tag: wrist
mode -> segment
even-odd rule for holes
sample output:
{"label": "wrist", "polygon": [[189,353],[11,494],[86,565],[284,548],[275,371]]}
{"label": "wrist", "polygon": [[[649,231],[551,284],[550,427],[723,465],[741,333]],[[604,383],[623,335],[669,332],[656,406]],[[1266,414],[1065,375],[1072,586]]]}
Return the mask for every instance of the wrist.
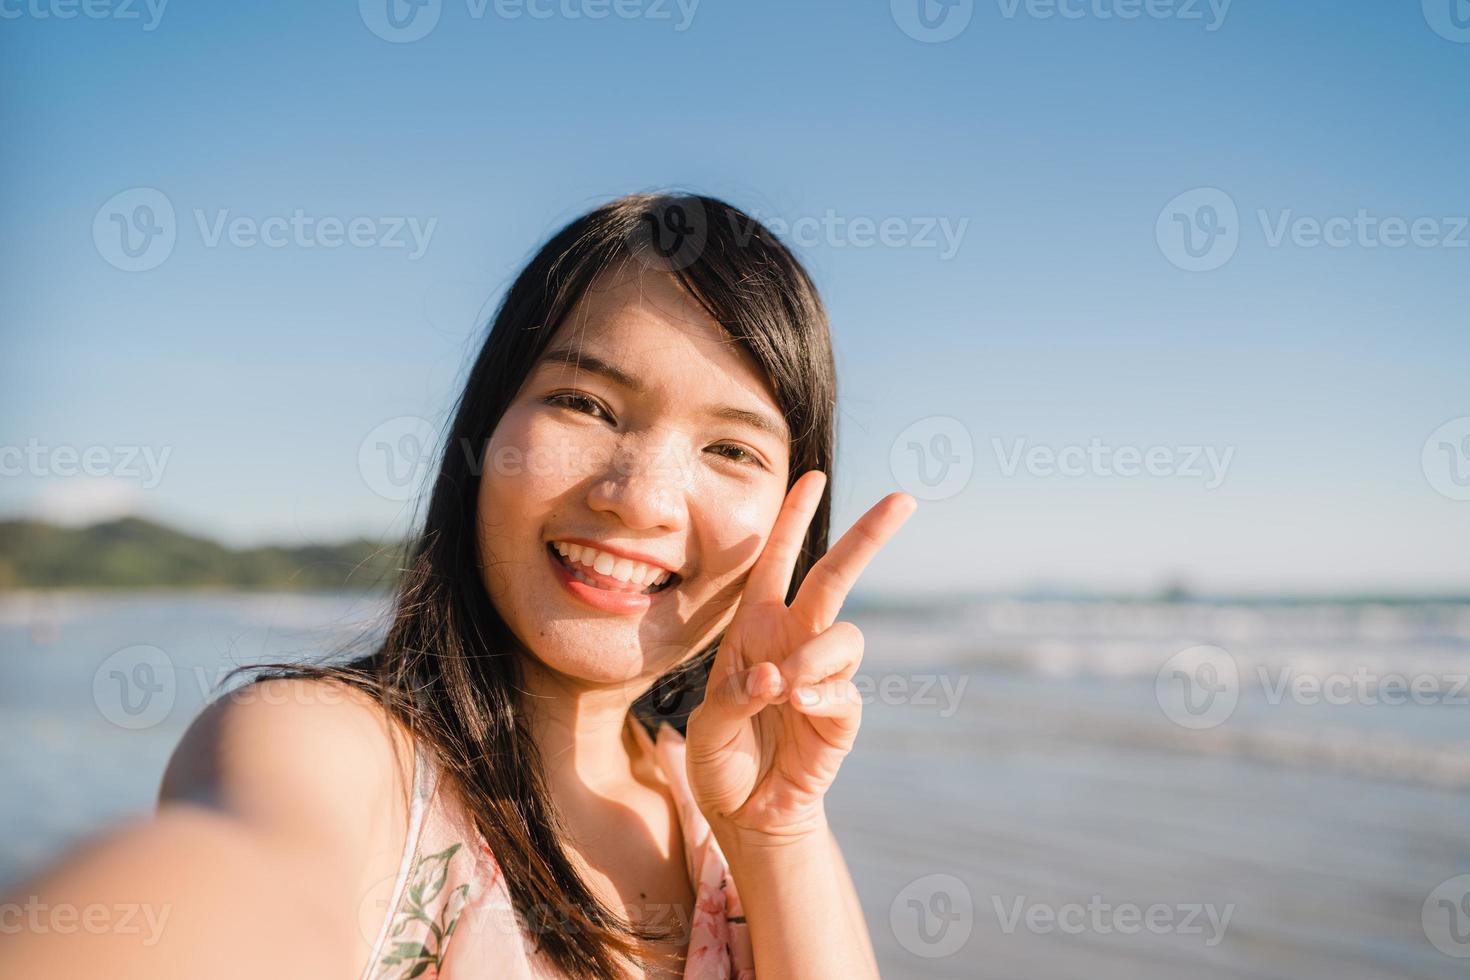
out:
{"label": "wrist", "polygon": [[804,852],[824,853],[831,838],[831,832],[824,812],[819,812],[799,822],[775,828],[756,829],[742,826],[732,821],[710,821],[711,831],[730,864],[753,862],[772,862],[789,860]]}

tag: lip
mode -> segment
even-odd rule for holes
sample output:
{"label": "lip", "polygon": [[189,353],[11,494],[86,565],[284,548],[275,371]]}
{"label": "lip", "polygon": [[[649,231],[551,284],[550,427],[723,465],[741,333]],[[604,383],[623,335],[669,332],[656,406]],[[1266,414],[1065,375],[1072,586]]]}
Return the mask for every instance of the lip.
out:
{"label": "lip", "polygon": [[[575,597],[590,606],[604,612],[623,615],[630,615],[647,611],[655,601],[672,592],[671,587],[652,594],[613,591],[595,588],[575,579],[564,565],[555,549],[547,546],[545,552],[554,574],[560,583]],[[601,577],[594,570],[589,569],[583,572],[593,578]],[[581,542],[574,539],[555,539],[563,541]]]}
{"label": "lip", "polygon": [[678,570],[667,564],[664,560],[657,557],[610,546],[605,543],[592,540],[573,537],[557,537],[549,540],[570,544],[576,544],[622,558],[656,567],[666,572],[677,574]]}

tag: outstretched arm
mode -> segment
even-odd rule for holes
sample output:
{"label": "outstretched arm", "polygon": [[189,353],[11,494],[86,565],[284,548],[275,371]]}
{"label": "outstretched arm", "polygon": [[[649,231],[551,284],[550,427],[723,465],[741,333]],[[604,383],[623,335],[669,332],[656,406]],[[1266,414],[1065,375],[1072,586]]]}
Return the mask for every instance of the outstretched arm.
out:
{"label": "outstretched arm", "polygon": [[0,976],[108,977],[123,980],[195,980],[202,976],[244,980],[265,976],[356,977],[365,965],[369,944],[359,910],[379,908],[366,890],[395,871],[407,824],[404,801],[396,790],[395,751],[385,720],[355,695],[300,681],[268,681],[208,707],[181,741],[166,774],[157,815],[117,828],[86,844],[0,902],[19,929],[0,942]]}

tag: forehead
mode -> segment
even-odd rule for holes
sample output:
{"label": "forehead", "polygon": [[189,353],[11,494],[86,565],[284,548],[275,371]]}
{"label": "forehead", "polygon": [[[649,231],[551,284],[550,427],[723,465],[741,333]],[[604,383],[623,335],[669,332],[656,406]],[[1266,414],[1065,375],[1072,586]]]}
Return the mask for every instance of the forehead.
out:
{"label": "forehead", "polygon": [[[674,391],[695,388],[706,394],[747,401],[754,399],[780,413],[768,380],[753,356],[726,332],[672,276],[628,262],[600,276],[575,305],[546,349],[552,351],[569,347],[585,351],[624,369],[650,390]],[[574,374],[575,366],[548,364],[549,371]]]}

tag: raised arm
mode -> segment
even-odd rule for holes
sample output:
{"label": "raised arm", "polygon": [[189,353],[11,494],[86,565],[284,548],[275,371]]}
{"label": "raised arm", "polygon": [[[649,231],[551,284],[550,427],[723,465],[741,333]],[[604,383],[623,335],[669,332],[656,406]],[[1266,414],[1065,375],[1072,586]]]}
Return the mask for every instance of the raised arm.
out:
{"label": "raised arm", "polygon": [[852,679],[861,664],[864,641],[858,626],[835,619],[862,570],[914,511],[916,500],[898,492],[881,499],[809,570],[789,607],[785,601],[807,528],[817,508],[826,475],[812,471],[795,481],[763,549],[752,568],[737,610],[719,648],[703,701],[689,717],[686,762],[694,795],[728,859],[748,924],[758,975],[786,978],[875,978],[879,975],[869,936],[847,867],[827,822],[825,798],[841,764],[854,745],[861,721],[862,701]]}
{"label": "raised arm", "polygon": [[258,979],[263,976],[357,977],[365,965],[398,865],[407,825],[407,774],[413,770],[407,742],[365,695],[319,681],[273,680],[251,686],[206,708],[184,736],[166,771],[156,816],[114,829],[77,849],[2,901],[29,912],[0,946],[0,976],[105,976],[122,980]]}

